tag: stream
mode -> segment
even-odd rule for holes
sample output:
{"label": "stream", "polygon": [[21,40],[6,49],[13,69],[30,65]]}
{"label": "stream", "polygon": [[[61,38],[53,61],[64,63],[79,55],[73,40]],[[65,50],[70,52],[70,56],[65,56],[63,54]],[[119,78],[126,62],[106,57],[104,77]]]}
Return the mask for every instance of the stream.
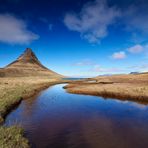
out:
{"label": "stream", "polygon": [[85,95],[80,95],[67,93],[63,88],[66,84],[59,84],[50,87],[47,89],[41,92],[38,96],[24,100],[22,101],[20,105],[9,114],[6,118],[5,125],[7,126],[18,125],[22,127],[25,131],[25,135],[29,140],[32,148],[148,148],[148,106],[128,101],[122,101],[114,99],[105,99],[101,97]]}

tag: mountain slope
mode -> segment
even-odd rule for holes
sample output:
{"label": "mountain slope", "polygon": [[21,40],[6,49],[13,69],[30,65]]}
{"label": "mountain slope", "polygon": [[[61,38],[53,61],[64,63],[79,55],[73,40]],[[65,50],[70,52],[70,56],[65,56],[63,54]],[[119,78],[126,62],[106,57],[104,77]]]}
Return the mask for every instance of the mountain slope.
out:
{"label": "mountain slope", "polygon": [[30,48],[27,48],[24,53],[20,56],[14,61],[5,67],[6,68],[0,69],[0,76],[4,76],[2,77],[9,76],[43,76],[58,77],[62,77],[64,76],[60,75],[55,72],[54,71],[50,70],[44,66],[43,66],[34,53]]}

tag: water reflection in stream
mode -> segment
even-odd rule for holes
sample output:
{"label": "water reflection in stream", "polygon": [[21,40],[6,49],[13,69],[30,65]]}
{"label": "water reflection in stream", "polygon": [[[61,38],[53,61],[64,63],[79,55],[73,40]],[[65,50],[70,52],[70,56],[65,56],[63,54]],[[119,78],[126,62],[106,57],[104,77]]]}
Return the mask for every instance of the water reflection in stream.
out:
{"label": "water reflection in stream", "polygon": [[25,130],[26,137],[29,139],[33,148],[148,148],[148,106],[139,104],[132,102],[109,99],[106,100],[100,97],[90,96],[71,94],[67,93],[63,88],[64,84],[60,84],[51,87],[41,93],[39,96],[22,101],[18,108],[13,111],[7,116],[6,120],[5,125],[9,126],[17,123],[22,126]]}

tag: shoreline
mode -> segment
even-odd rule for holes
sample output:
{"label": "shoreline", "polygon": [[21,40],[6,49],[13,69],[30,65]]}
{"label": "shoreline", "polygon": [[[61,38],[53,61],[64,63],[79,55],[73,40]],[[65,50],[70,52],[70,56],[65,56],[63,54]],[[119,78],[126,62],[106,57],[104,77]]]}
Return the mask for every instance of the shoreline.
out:
{"label": "shoreline", "polygon": [[115,93],[103,92],[105,93],[101,92],[103,93],[95,92],[90,92],[80,91],[82,90],[78,91],[74,91],[66,89],[67,92],[72,94],[85,95],[95,96],[102,97],[105,99],[117,99],[123,101],[131,101],[136,102],[141,104],[145,104],[148,105],[148,97],[142,98],[137,97],[133,96],[123,95],[125,96]]}
{"label": "shoreline", "polygon": [[[77,94],[87,95],[98,96],[105,98],[118,99],[123,101],[127,100],[128,101],[133,101],[144,104],[148,104],[148,96],[147,94],[142,92],[144,89],[144,92],[147,92],[147,89],[145,89],[145,84],[142,86],[138,86],[138,85],[133,87],[129,82],[129,84],[124,84],[120,83],[116,84],[99,84],[93,83],[95,84],[90,84],[86,83],[86,85],[83,81],[83,83],[79,83],[77,84],[71,83],[65,86],[64,88],[68,93]],[[128,85],[128,88],[127,86]]]}
{"label": "shoreline", "polygon": [[5,93],[0,93],[0,107],[1,105],[0,112],[0,144],[2,147],[6,147],[25,148],[29,148],[30,146],[30,144],[28,140],[24,135],[24,132],[22,128],[17,125],[8,127],[4,126],[3,125],[8,114],[20,104],[22,100],[27,99],[29,98],[37,95],[42,91],[54,85],[59,84],[66,83],[70,82],[70,81],[59,79],[42,78],[38,77],[36,78],[28,77],[22,78],[19,77],[15,78],[0,78],[1,79],[0,84],[1,88],[0,92],[4,92],[5,90]]}
{"label": "shoreline", "polygon": [[0,125],[2,125],[5,121],[5,119],[10,112],[20,104],[22,100],[27,99],[34,96],[38,94],[45,89],[46,89],[52,86],[57,84],[68,83],[67,81],[62,81],[62,80],[60,81],[50,82],[46,84],[47,83],[44,83],[37,86],[39,87],[35,88],[29,92],[27,92],[24,94],[22,94],[22,96],[18,98],[18,100],[9,106],[6,110],[0,117]]}

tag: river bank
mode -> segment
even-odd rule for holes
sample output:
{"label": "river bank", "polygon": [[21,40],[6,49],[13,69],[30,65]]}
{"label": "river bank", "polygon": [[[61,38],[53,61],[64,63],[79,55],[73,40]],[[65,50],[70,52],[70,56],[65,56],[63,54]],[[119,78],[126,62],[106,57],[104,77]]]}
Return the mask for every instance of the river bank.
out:
{"label": "river bank", "polygon": [[112,99],[103,99],[102,97],[86,95],[80,95],[67,93],[63,88],[66,84],[57,84],[43,91],[37,96],[22,100],[19,106],[8,115],[5,121],[5,126],[12,126],[17,122],[24,129],[25,137],[29,140],[31,148],[70,148],[72,147],[79,148],[83,147],[88,148],[113,148],[117,147],[124,148],[132,148],[130,147],[139,148],[143,148],[148,147],[148,143],[147,139],[148,135],[148,106],[146,105],[131,101],[124,101]]}
{"label": "river bank", "polygon": [[[21,102],[22,99],[26,99],[33,96],[37,94],[42,90],[52,85],[67,82],[64,80],[54,78],[44,77],[7,77],[5,78],[0,78],[0,123],[3,123],[6,115]],[[0,126],[0,145],[5,148],[5,147],[10,148],[8,147],[22,148],[20,147],[24,148],[29,147],[29,143],[27,139],[23,138],[23,133],[21,128],[17,127],[11,127],[7,128],[7,127]],[[13,141],[12,139],[11,137],[13,137]]]}
{"label": "river bank", "polygon": [[124,100],[129,100],[141,102],[146,103],[148,103],[148,74],[146,73],[147,74],[129,75],[124,75],[106,76],[98,77],[90,79],[85,79],[87,80],[75,82],[67,85],[65,88],[68,91],[66,92],[77,94],[84,94],[88,95],[101,96],[105,98],[114,98]]}

